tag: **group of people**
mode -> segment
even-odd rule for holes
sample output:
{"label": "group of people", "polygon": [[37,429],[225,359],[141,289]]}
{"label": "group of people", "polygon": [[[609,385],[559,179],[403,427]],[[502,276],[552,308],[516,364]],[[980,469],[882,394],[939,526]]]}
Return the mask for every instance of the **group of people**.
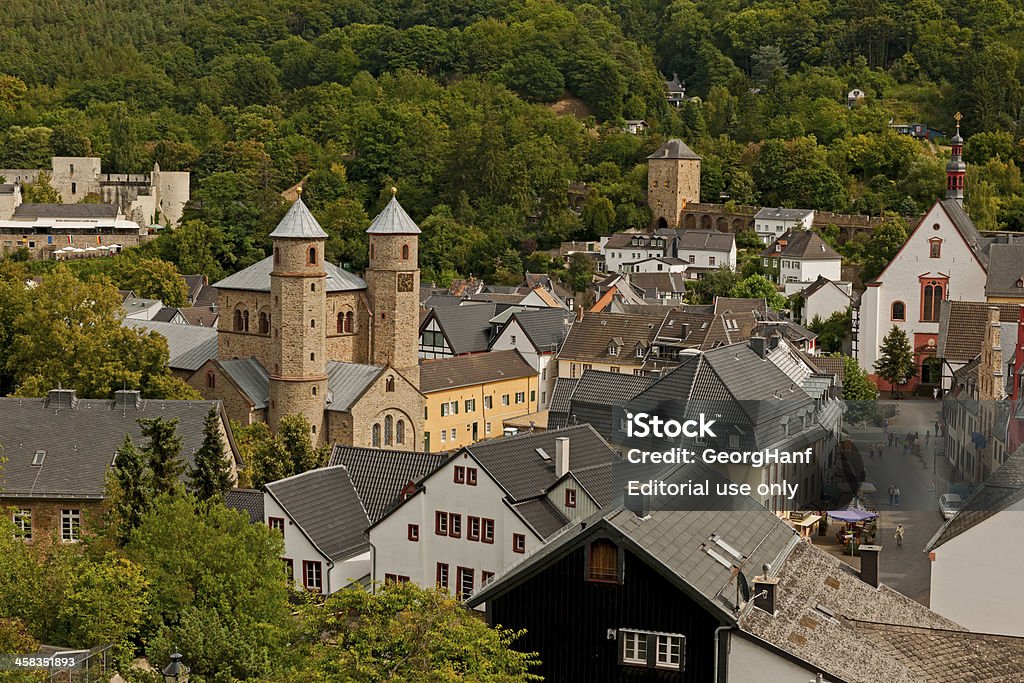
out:
{"label": "group of people", "polygon": [[890,505],[898,507],[900,503],[901,492],[899,488],[894,485],[890,485],[888,489],[889,501]]}

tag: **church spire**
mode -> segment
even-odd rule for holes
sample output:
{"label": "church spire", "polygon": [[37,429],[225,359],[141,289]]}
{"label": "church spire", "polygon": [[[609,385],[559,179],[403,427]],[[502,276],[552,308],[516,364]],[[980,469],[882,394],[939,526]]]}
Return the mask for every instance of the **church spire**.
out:
{"label": "church spire", "polygon": [[964,197],[964,183],[966,172],[966,166],[962,159],[963,139],[960,134],[960,121],[963,117],[958,111],[954,116],[956,123],[956,132],[951,141],[951,157],[946,168],[947,179],[946,198],[956,200],[962,204]]}

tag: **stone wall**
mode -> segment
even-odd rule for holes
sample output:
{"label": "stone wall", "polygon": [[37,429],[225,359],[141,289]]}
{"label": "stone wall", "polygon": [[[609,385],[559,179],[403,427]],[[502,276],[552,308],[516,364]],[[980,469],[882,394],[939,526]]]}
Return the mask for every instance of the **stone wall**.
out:
{"label": "stone wall", "polygon": [[[686,204],[682,212],[682,227],[688,229],[699,229],[738,233],[744,230],[754,228],[754,216],[762,207],[750,205],[735,205],[704,203]],[[818,228],[836,224],[840,231],[840,239],[847,240],[859,232],[869,232],[883,223],[886,217],[851,214],[840,214],[824,211],[815,211],[813,225]],[[911,227],[919,222],[920,216],[905,217]]]}
{"label": "stone wall", "polygon": [[[700,161],[680,159],[651,159],[648,163],[648,203],[651,209],[654,223],[660,227],[678,228],[684,207],[699,201],[700,195]],[[663,219],[665,225],[659,225]]]}
{"label": "stone wall", "polygon": [[[393,448],[404,450],[423,450],[422,428],[424,399],[416,387],[402,372],[388,368],[374,381],[350,411],[351,445],[365,447],[373,446],[372,433],[374,424],[382,424],[385,416],[390,415],[394,421],[401,419],[406,421],[406,436],[403,444],[393,444]],[[389,392],[387,388],[389,378],[394,380],[394,390]]]}
{"label": "stone wall", "polygon": [[[390,365],[398,369],[418,388],[419,382],[418,355],[419,300],[418,239],[415,235],[370,235],[370,264],[364,274],[374,318],[370,343],[371,363],[377,365]],[[408,258],[402,258],[402,247],[408,247]]]}
{"label": "stone wall", "polygon": [[[259,334],[259,312],[271,313],[271,297],[270,293],[220,289],[218,293],[218,305],[220,312],[218,323],[218,359],[255,358],[266,368],[271,368],[271,334]],[[249,332],[234,331],[234,313],[236,309],[249,312]],[[274,322],[271,315],[271,328]]]}
{"label": "stone wall", "polygon": [[[264,411],[255,409],[249,400],[223,371],[216,360],[210,359],[187,379],[187,383],[198,391],[207,400],[219,400],[223,403],[229,419],[245,425],[265,420]],[[213,387],[210,386],[209,377],[212,373]]]}
{"label": "stone wall", "polygon": [[[151,238],[143,231],[119,232],[112,234],[99,234],[95,232],[79,231],[72,235],[69,243],[69,234],[34,233],[34,222],[26,222],[26,227],[32,226],[32,230],[28,231],[14,227],[0,227],[0,252],[6,253],[24,247],[28,249],[32,259],[52,259],[56,250],[68,246],[84,249],[88,247],[119,245],[123,247],[133,247],[142,245]],[[104,258],[101,256],[81,256],[85,258]]]}
{"label": "stone wall", "polygon": [[46,542],[52,539],[61,542],[61,513],[63,509],[78,509],[81,513],[81,530],[82,534],[96,529],[101,524],[106,502],[97,500],[83,501],[61,501],[34,499],[5,499],[0,496],[0,507],[8,519],[12,519],[13,512],[17,509],[27,509],[31,511],[32,523],[32,541],[37,543],[41,541]]}

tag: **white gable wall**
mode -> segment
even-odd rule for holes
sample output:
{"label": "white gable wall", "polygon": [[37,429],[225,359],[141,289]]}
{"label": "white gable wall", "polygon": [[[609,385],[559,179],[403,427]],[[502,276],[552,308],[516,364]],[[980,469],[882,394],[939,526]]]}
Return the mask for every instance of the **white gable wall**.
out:
{"label": "white gable wall", "polygon": [[537,373],[539,377],[539,383],[538,410],[546,410],[550,402],[557,373],[557,366],[554,362],[554,356],[558,349],[541,350],[537,349],[517,321],[511,319],[509,323],[492,342],[490,350],[495,351],[515,349],[519,351],[525,360]]}

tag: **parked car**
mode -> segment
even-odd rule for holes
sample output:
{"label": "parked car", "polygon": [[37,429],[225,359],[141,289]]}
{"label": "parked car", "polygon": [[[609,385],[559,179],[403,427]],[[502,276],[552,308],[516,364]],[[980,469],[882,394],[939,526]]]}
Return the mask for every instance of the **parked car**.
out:
{"label": "parked car", "polygon": [[939,497],[939,504],[940,510],[944,518],[948,520],[955,516],[962,506],[962,500],[960,495],[948,493]]}

